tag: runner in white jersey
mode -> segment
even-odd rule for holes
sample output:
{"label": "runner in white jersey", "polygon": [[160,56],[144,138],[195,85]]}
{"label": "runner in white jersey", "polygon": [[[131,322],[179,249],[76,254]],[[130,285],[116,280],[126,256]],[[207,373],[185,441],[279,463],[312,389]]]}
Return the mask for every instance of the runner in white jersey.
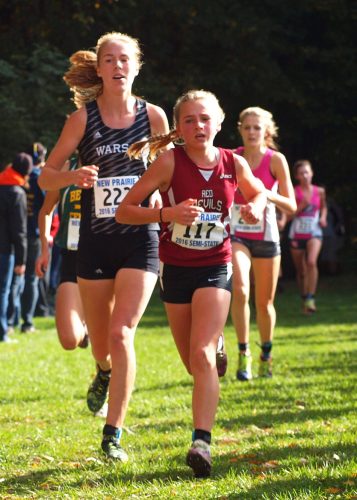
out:
{"label": "runner in white jersey", "polygon": [[[145,139],[149,134],[167,133],[168,128],[167,117],[162,109],[135,97],[132,93],[132,85],[141,65],[141,54],[138,41],[127,35],[119,33],[109,33],[99,38],[95,51],[79,51],[71,57],[72,66],[65,76],[65,81],[75,93],[75,101],[79,109],[68,118],[60,137],[43,170],[40,182],[44,189],[57,189],[76,183],[82,190],[81,220],[77,268],[78,282],[93,353],[97,366],[97,373],[88,390],[87,403],[91,411],[97,411],[105,402],[109,385],[109,402],[107,419],[103,431],[101,448],[109,458],[125,461],[129,458],[120,443],[124,420],[135,381],[136,365],[134,345],[134,336],[139,321],[148,303],[157,280],[158,270],[158,226],[154,224],[142,227],[117,224],[114,219],[115,209],[146,169],[146,160],[129,160],[125,153],[133,141]],[[82,168],[67,173],[59,172],[62,164],[78,147]]]}

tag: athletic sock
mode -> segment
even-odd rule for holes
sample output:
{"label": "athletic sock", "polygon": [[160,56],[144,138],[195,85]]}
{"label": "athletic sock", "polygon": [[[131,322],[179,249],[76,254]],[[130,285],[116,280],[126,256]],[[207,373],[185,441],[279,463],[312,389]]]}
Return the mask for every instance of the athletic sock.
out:
{"label": "athletic sock", "polygon": [[239,352],[249,352],[249,342],[247,343],[238,343],[238,346]]}
{"label": "athletic sock", "polygon": [[99,365],[100,364],[97,364],[98,370],[105,375],[110,375],[111,373],[111,369],[105,370],[102,369]]}
{"label": "athletic sock", "polygon": [[122,433],[122,428],[115,427],[108,424],[105,424],[103,430],[103,436],[112,436],[116,437],[116,439],[120,440]]}
{"label": "athletic sock", "polygon": [[205,441],[206,443],[210,445],[211,443],[211,432],[206,431],[201,429],[194,429],[193,433],[192,434],[192,441],[194,441],[198,439]]}
{"label": "athletic sock", "polygon": [[266,361],[267,360],[270,358],[272,347],[272,342],[268,341],[270,342],[264,342],[261,347],[262,348],[261,359]]}

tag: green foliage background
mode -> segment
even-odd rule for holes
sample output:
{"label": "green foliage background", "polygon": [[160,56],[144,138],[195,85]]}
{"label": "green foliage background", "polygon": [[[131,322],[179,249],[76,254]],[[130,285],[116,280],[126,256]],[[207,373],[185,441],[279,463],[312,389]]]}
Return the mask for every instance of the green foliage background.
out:
{"label": "green foliage background", "polygon": [[2,118],[0,122],[0,167],[6,165],[16,152],[26,147],[29,142],[40,140],[50,147],[54,144],[67,114],[74,109],[70,94],[62,79],[68,64],[68,58],[75,50],[92,48],[101,34],[112,30],[125,32],[140,39],[145,63],[136,82],[136,93],[164,107],[170,117],[173,104],[180,93],[190,88],[206,88],[217,94],[226,113],[226,118],[216,143],[230,148],[239,144],[236,123],[239,112],[246,106],[259,105],[272,111],[280,129],[280,146],[291,164],[300,157],[310,158],[315,168],[315,181],[326,186],[329,193],[344,207],[350,232],[357,235],[357,223],[351,215],[357,213],[355,160],[357,156],[356,137],[356,34],[357,6],[350,0],[303,0],[296,2],[281,0],[179,0],[32,0],[0,0],[0,106]]}

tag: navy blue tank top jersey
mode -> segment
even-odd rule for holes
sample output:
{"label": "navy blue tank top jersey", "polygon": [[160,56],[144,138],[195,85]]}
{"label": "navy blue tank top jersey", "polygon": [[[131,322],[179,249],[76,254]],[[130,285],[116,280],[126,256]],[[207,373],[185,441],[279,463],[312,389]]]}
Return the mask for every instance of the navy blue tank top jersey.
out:
{"label": "navy blue tank top jersey", "polygon": [[[115,210],[130,189],[145,171],[147,167],[147,160],[130,160],[126,153],[129,147],[134,143],[150,136],[150,124],[145,101],[136,98],[136,115],[134,123],[130,127],[123,129],[114,129],[107,126],[103,123],[96,100],[86,104],[87,116],[87,122],[84,135],[78,147],[81,165],[94,165],[99,166],[98,179],[93,189],[82,189],[80,238],[86,238],[94,234],[125,234],[135,232],[151,230],[159,230],[158,224],[138,225],[132,225],[120,224],[115,221]],[[148,206],[148,200],[144,200],[142,206]]]}

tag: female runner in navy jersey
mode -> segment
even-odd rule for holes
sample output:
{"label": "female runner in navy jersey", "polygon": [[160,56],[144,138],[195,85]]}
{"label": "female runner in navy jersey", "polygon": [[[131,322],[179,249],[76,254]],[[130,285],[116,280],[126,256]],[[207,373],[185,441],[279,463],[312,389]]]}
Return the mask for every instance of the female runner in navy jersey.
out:
{"label": "female runner in navy jersey", "polygon": [[[78,51],[70,58],[72,65],[64,79],[74,92],[74,100],[79,109],[68,118],[57,143],[49,156],[40,178],[41,187],[50,191],[74,184],[82,188],[80,232],[77,261],[77,276],[94,358],[97,364],[97,374],[88,390],[87,403],[90,411],[97,412],[105,401],[109,384],[109,402],[107,420],[103,430],[102,449],[108,457],[124,461],[129,458],[120,444],[122,428],[134,384],[136,369],[134,338],[137,325],[148,303],[157,280],[158,270],[158,224],[136,225],[117,224],[114,215],[117,206],[147,168],[146,160],[130,160],[125,153],[131,144],[152,134],[168,133],[167,117],[162,109],[134,96],[132,92],[132,84],[140,69],[141,63],[141,53],[138,41],[127,35],[119,33],[109,33],[99,38],[95,51]],[[82,168],[73,171],[61,172],[61,167],[77,148]]]}
{"label": "female runner in navy jersey", "polygon": [[[210,441],[219,395],[219,386],[216,365],[216,349],[218,338],[223,330],[229,310],[231,278],[231,245],[229,237],[230,212],[238,183],[248,202],[242,209],[242,217],[249,223],[255,223],[261,216],[266,203],[263,185],[253,176],[246,161],[228,150],[215,147],[213,141],[223,122],[224,114],[215,96],[208,91],[189,91],[177,100],[174,110],[175,129],[166,136],[148,141],[152,155],[172,141],[182,140],[184,144],[165,152],[159,156],[117,209],[116,218],[118,222],[136,224],[162,223],[159,249],[161,298],[164,302],[170,326],[178,351],[187,370],[193,377],[193,442],[187,456],[187,464],[193,468],[196,477],[209,476],[211,468]],[[145,197],[156,189],[160,190],[163,202],[162,209],[142,207]],[[145,146],[145,141],[128,151],[136,157]]]}

